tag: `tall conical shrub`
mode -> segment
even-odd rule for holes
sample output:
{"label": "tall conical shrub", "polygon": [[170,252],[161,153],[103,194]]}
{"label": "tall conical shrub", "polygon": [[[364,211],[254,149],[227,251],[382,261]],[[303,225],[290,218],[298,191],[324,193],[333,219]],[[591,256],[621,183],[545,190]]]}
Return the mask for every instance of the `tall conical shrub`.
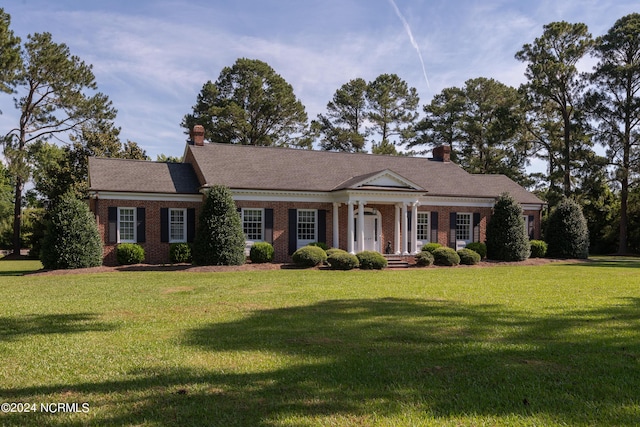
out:
{"label": "tall conical shrub", "polygon": [[103,257],[103,248],[96,222],[86,203],[71,196],[63,196],[51,211],[41,249],[41,260],[45,269],[71,269],[101,266]]}
{"label": "tall conical shrub", "polygon": [[194,263],[201,265],[242,265],[245,261],[244,251],[245,247],[245,241],[241,221],[230,191],[226,186],[215,185],[207,193],[199,219],[199,224],[194,243],[192,256]]}
{"label": "tall conical shrub", "polygon": [[500,195],[495,204],[492,216],[487,226],[487,238],[486,245],[488,259],[510,261],[521,261],[527,259],[530,254],[530,245],[528,236],[525,227],[522,208],[516,200],[507,193]]}
{"label": "tall conical shrub", "polygon": [[589,242],[589,235],[587,223],[580,206],[573,200],[565,198],[555,207],[548,219],[545,239],[548,245],[547,256],[554,258],[571,258],[586,259],[588,256]]}

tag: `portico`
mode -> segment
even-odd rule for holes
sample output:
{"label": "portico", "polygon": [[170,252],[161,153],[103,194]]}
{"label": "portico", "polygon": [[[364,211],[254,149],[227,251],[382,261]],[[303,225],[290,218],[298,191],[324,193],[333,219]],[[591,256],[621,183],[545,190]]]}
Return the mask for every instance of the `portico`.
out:
{"label": "portico", "polygon": [[[343,246],[341,239],[339,223],[346,220],[347,228],[346,235],[341,237],[346,238],[346,250],[353,254],[367,250],[371,250],[384,253],[386,246],[383,237],[392,243],[392,254],[399,255],[410,255],[418,252],[417,222],[419,201],[415,199],[389,200],[375,200],[356,197],[349,199],[343,203],[333,202],[333,247]],[[389,218],[384,218],[379,205],[393,206],[393,236],[383,236],[382,230],[383,220],[389,222]],[[339,209],[342,204],[347,205],[347,213],[346,218],[341,218]]]}

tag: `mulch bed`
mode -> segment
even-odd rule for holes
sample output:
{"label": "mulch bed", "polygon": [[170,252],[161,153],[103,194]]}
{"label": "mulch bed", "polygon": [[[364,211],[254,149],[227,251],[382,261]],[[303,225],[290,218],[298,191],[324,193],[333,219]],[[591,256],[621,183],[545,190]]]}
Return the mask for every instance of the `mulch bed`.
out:
{"label": "mulch bed", "polygon": [[[40,270],[29,275],[59,275],[78,274],[139,271],[162,272],[176,271],[206,273],[211,272],[261,271],[287,269],[297,269],[291,264],[274,263],[258,264],[247,263],[240,266],[196,266],[188,264],[160,265],[141,264],[126,266],[104,266],[88,268],[65,270]],[[440,267],[427,267],[430,268],[478,268],[502,265],[507,266],[531,266],[548,264],[553,262],[574,263],[588,262],[588,260],[572,260],[537,258],[532,258],[519,262],[483,261],[474,266]],[[393,269],[399,271],[425,267],[410,266],[412,267]],[[12,257],[13,259],[29,259],[25,257]],[[327,267],[316,267],[316,269],[324,269]]]}

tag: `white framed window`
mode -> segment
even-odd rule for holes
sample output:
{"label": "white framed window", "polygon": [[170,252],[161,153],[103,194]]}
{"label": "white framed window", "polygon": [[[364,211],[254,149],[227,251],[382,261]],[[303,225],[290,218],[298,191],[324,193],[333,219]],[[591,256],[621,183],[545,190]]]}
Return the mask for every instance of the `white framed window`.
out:
{"label": "white framed window", "polygon": [[430,212],[417,212],[417,240],[426,243],[430,241],[430,222],[429,220],[430,216]]}
{"label": "white framed window", "polygon": [[241,212],[242,218],[243,231],[245,235],[245,240],[254,242],[257,241],[263,241],[264,237],[264,209],[255,209],[243,208]]}
{"label": "white framed window", "polygon": [[297,235],[298,247],[304,246],[310,243],[317,241],[317,210],[299,209],[297,211]]}
{"label": "white framed window", "polygon": [[126,207],[118,207],[118,223],[117,228],[118,232],[117,241],[120,243],[136,243],[136,208]]}
{"label": "white framed window", "polygon": [[472,226],[472,217],[471,213],[457,213],[456,218],[456,241],[464,241],[467,243],[471,242],[472,238],[471,228]]}
{"label": "white framed window", "polygon": [[177,209],[169,208],[169,242],[174,243],[187,241],[187,218],[186,209]]}

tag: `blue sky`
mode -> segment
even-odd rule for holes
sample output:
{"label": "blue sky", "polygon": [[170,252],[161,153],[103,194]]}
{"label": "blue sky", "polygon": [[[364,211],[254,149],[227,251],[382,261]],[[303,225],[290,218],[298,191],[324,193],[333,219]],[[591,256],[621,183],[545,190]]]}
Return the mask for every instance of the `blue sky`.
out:
{"label": "blue sky", "polygon": [[[122,128],[121,139],[136,141],[154,160],[159,153],[175,156],[182,155],[186,138],[180,125],[183,116],[190,112],[204,83],[217,79],[223,67],[232,65],[238,57],[264,60],[292,85],[295,93],[305,106],[310,120],[325,111],[326,104],[341,85],[358,76],[370,81],[383,73],[396,73],[419,92],[421,106],[446,87],[461,86],[470,78],[489,77],[515,87],[524,82],[525,65],[515,60],[514,55],[520,48],[542,34],[542,25],[555,21],[584,22],[594,36],[602,35],[622,16],[639,10],[637,0],[549,0],[531,1],[483,0],[395,0],[397,13],[392,0],[111,0],[12,0],[3,6],[12,19],[12,30],[24,40],[31,33],[50,32],[56,42],[66,43],[73,54],[93,65],[99,90],[109,96],[118,112],[116,124]],[[4,134],[18,122],[10,96],[0,94],[0,130]],[[587,59],[582,65],[586,71],[592,66]]]}

